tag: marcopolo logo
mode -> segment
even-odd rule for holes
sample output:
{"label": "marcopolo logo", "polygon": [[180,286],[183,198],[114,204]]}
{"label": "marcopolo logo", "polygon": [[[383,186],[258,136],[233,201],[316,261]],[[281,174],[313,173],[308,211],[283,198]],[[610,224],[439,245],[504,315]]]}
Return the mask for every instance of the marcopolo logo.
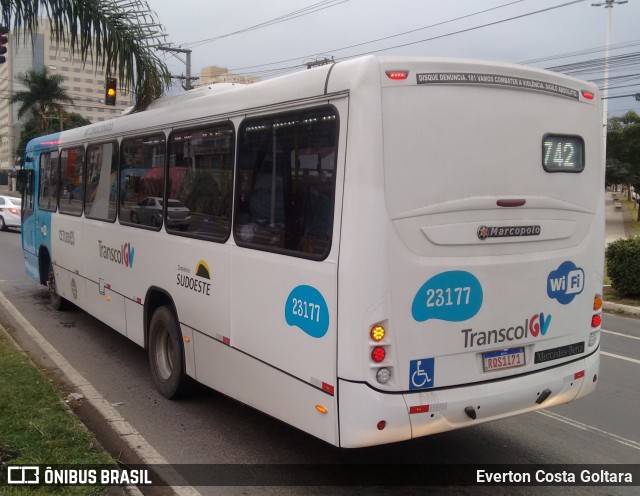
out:
{"label": "marcopolo logo", "polygon": [[533,236],[538,236],[541,232],[541,225],[517,226],[502,226],[488,227],[482,224],[477,231],[477,235],[480,240],[484,240],[488,238],[516,237]]}
{"label": "marcopolo logo", "polygon": [[583,291],[584,287],[585,278],[583,269],[578,267],[572,261],[565,261],[555,270],[549,273],[547,281],[547,293],[550,298],[555,299],[560,303],[564,305],[569,304],[578,295]]}
{"label": "marcopolo logo", "polygon": [[129,242],[125,243],[121,246],[116,248],[103,244],[101,240],[98,241],[99,247],[99,256],[104,259],[129,268],[132,268],[134,260],[135,249]]}
{"label": "marcopolo logo", "polygon": [[533,337],[544,336],[548,331],[551,320],[551,315],[546,315],[542,312],[525,319],[524,323],[517,325],[484,331],[473,331],[473,329],[462,329],[461,332],[464,336],[464,348],[470,348],[478,346],[507,343]]}

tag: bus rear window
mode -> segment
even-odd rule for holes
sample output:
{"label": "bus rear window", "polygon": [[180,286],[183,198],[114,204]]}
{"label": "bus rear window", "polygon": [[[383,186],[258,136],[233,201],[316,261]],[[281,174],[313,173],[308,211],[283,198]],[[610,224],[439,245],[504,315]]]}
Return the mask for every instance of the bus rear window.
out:
{"label": "bus rear window", "polygon": [[542,155],[542,161],[545,171],[550,172],[581,172],[584,168],[584,142],[582,138],[577,136],[555,135],[549,134],[544,136],[543,140]]}

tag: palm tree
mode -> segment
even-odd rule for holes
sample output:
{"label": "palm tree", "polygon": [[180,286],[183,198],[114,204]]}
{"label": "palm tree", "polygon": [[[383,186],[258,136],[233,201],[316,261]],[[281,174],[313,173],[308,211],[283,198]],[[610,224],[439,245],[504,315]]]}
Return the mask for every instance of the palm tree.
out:
{"label": "palm tree", "polygon": [[[157,22],[155,13],[151,11],[146,0],[0,0],[0,14],[5,24],[16,31],[21,30],[30,34],[37,32],[39,20],[44,17],[49,18],[56,43],[64,43],[84,61],[90,60],[119,80],[119,86],[128,91],[132,86],[136,99],[135,110],[143,110],[170,85],[170,73],[164,62],[160,60],[154,51],[165,37],[163,26]],[[19,43],[21,39],[13,38]]]}
{"label": "palm tree", "polygon": [[73,101],[62,86],[64,80],[63,76],[56,74],[50,75],[46,67],[39,71],[30,70],[25,73],[16,75],[16,79],[26,87],[26,90],[16,92],[11,98],[11,103],[19,102],[18,117],[21,118],[26,113],[30,111],[37,122],[39,130],[44,135],[48,127],[47,117],[53,115],[59,115],[62,109],[61,102],[73,103]]}

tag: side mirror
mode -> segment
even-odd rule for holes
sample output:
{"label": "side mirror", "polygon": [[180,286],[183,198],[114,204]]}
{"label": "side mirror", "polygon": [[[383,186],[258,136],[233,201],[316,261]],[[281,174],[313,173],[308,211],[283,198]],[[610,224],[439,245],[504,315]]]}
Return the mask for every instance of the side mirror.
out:
{"label": "side mirror", "polygon": [[21,193],[23,193],[27,188],[29,180],[29,172],[31,171],[25,170],[19,170],[17,173],[16,189]]}

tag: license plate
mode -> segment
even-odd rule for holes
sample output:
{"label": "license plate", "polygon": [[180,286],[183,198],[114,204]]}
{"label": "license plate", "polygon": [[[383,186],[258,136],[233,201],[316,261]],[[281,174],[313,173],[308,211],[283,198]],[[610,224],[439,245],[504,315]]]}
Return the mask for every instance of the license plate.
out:
{"label": "license plate", "polygon": [[514,348],[483,353],[484,372],[523,366],[525,365],[525,355],[524,348],[520,347],[518,348]]}

